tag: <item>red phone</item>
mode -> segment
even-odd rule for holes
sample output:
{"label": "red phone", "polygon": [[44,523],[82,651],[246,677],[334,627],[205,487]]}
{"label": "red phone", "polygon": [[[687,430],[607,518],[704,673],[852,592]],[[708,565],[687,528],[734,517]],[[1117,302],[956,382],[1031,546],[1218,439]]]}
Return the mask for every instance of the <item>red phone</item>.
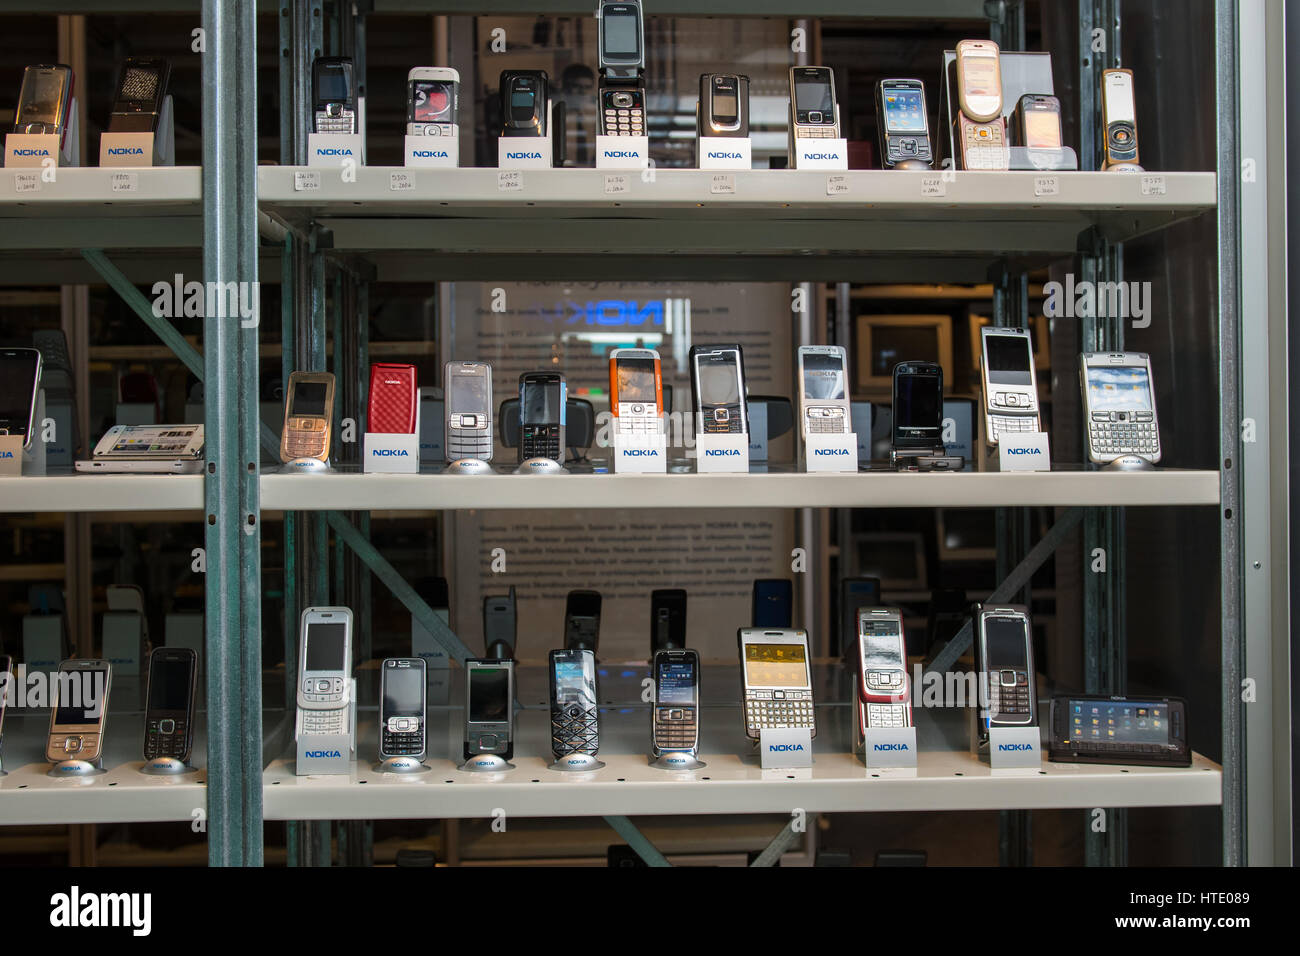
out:
{"label": "red phone", "polygon": [[415,432],[418,401],[418,386],[415,365],[376,363],[371,365],[367,430],[372,433],[391,434],[411,434]]}

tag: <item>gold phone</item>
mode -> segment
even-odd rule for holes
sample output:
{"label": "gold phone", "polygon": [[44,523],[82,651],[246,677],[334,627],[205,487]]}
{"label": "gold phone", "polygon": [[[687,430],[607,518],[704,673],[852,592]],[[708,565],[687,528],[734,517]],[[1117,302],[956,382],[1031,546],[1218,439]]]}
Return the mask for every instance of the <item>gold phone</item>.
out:
{"label": "gold phone", "polygon": [[50,729],[47,741],[46,758],[53,763],[74,759],[94,761],[103,756],[103,737],[111,678],[111,664],[105,660],[66,660],[60,663],[56,679]]}
{"label": "gold phone", "polygon": [[280,454],[283,462],[304,458],[328,461],[335,389],[335,377],[331,373],[294,371],[290,376],[286,398],[285,422],[282,434]]}
{"label": "gold phone", "polygon": [[1003,104],[999,46],[991,40],[968,40],[961,40],[956,47],[956,75],[960,110],[974,123],[990,123],[1001,117]]}
{"label": "gold phone", "polygon": [[1139,159],[1135,122],[1136,118],[1132,71],[1124,69],[1110,69],[1102,72],[1102,108],[1105,133],[1103,169],[1125,164],[1138,165]]}
{"label": "gold phone", "polygon": [[955,124],[955,135],[961,170],[1005,170],[1009,168],[1009,150],[1007,144],[1005,120],[1000,117],[990,122],[974,122],[963,112],[959,112]]}

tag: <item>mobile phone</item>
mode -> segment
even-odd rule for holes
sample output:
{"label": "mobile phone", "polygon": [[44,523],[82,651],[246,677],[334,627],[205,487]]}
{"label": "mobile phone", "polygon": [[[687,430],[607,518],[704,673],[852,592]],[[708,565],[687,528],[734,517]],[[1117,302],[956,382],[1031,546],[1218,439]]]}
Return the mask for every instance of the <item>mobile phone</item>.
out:
{"label": "mobile phone", "polygon": [[503,123],[501,137],[546,137],[548,127],[548,76],[544,70],[506,70],[501,73],[499,81],[499,94]]}
{"label": "mobile phone", "polygon": [[601,593],[594,590],[572,590],[567,595],[564,627],[565,639],[565,647],[569,649],[588,649],[594,652],[598,650],[602,601]]}
{"label": "mobile phone", "polygon": [[457,132],[459,75],[457,70],[448,68],[416,67],[408,71],[407,135],[438,136],[454,136]]}
{"label": "mobile phone", "polygon": [[944,455],[944,444],[942,438],[943,398],[943,371],[941,365],[931,362],[904,362],[895,366],[893,372],[893,390],[891,460],[896,464],[900,458],[918,455]]}
{"label": "mobile phone", "polygon": [[300,656],[297,697],[298,719],[298,735],[347,735],[351,732],[349,702],[351,696],[353,615],[350,609],[343,607],[310,607],[303,611],[300,620]]}
{"label": "mobile phone", "polygon": [[845,347],[832,345],[800,345],[797,353],[801,435],[805,442],[810,434],[846,434],[850,432],[851,410],[847,391],[848,371]]}
{"label": "mobile phone", "polygon": [[743,354],[740,345],[697,346],[691,346],[689,354],[692,392],[696,416],[695,427],[699,433],[748,435],[748,423]]}
{"label": "mobile phone", "polygon": [[1032,726],[1037,724],[1036,685],[1030,619],[1025,606],[979,606],[976,611],[977,631],[975,644],[976,670],[984,699],[980,701],[978,728],[983,738],[991,727],[1009,727]]}
{"label": "mobile phone", "polygon": [[453,362],[446,363],[444,371],[444,387],[446,416],[445,453],[448,462],[467,457],[491,462],[493,451],[492,405],[492,381],[490,364],[479,362]]}
{"label": "mobile phone", "polygon": [[928,116],[923,82],[915,79],[892,78],[879,81],[876,90],[877,123],[882,168],[890,169],[906,163],[914,168],[918,163],[929,167],[933,160],[928,125]]}
{"label": "mobile phone", "polygon": [[59,666],[45,758],[54,763],[73,758],[93,762],[103,757],[103,741],[111,683],[111,664],[105,660],[78,660],[64,660]]}
{"label": "mobile phone", "polygon": [[959,153],[960,168],[967,170],[1007,170],[1010,161],[1005,122],[1001,117],[987,123],[978,123],[969,119],[964,113],[959,112],[955,121],[956,132],[955,136]]}
{"label": "mobile phone", "polygon": [[520,431],[517,461],[522,462],[531,458],[547,458],[563,464],[565,459],[567,390],[564,374],[558,372],[537,371],[522,373],[519,380],[520,410]]}
{"label": "mobile phone", "polygon": [[816,727],[807,633],[803,630],[742,628],[738,632],[742,670],[744,723],[747,736],[758,740],[763,729],[807,728],[816,736]]}
{"label": "mobile phone", "polygon": [[1115,166],[1128,164],[1135,165],[1139,162],[1138,142],[1136,132],[1136,113],[1132,71],[1125,69],[1109,69],[1102,72],[1102,114],[1105,134],[1102,169],[1108,169]]}
{"label": "mobile phone", "polygon": [[864,741],[868,728],[900,728],[914,726],[902,618],[898,608],[862,607],[857,614],[857,693],[855,700],[858,723],[858,741]]}
{"label": "mobile phone", "polygon": [[1124,456],[1136,456],[1154,464],[1161,460],[1160,440],[1149,355],[1143,353],[1082,353],[1081,358],[1081,378],[1084,414],[1087,425],[1087,446],[1089,462],[1108,463]]}
{"label": "mobile phone", "polygon": [[1002,84],[1000,69],[1000,51],[997,43],[990,40],[965,39],[956,44],[956,78],[960,111],[976,124],[987,124],[1001,118],[1003,106]]}
{"label": "mobile phone", "polygon": [[755,628],[791,628],[793,624],[793,582],[789,579],[756,579],[752,588],[751,626]]}
{"label": "mobile phone", "polygon": [[632,82],[615,83],[602,75],[598,89],[598,133],[602,135],[637,136],[646,135],[646,89],[643,77]]}
{"label": "mobile phone", "polygon": [[325,134],[354,134],[358,132],[356,98],[353,60],[348,57],[317,57],[312,64],[313,132]]}
{"label": "mobile phone", "polygon": [[96,459],[111,460],[166,459],[196,459],[202,457],[204,445],[204,425],[115,425],[110,428],[96,445],[93,454]]}
{"label": "mobile phone", "polygon": [[1031,150],[1043,150],[1060,151],[1063,145],[1060,100],[1054,96],[1042,94],[1024,94],[1019,100],[1012,117],[1014,133],[1018,145]]}
{"label": "mobile phone", "polygon": [[600,20],[598,36],[599,69],[604,77],[615,80],[628,80],[640,77],[645,68],[644,22],[640,0],[601,0],[597,14]]}
{"label": "mobile phone", "polygon": [[24,436],[24,448],[30,448],[37,425],[34,419],[41,379],[42,360],[40,351],[33,348],[2,348],[0,352],[0,435]]}
{"label": "mobile phone", "polygon": [[1004,433],[1035,432],[1040,430],[1038,396],[1030,333],[1028,329],[986,326],[981,329],[981,371],[984,399],[986,442],[995,447]]}
{"label": "mobile phone", "polygon": [[695,650],[677,649],[656,651],[652,665],[654,697],[652,707],[652,754],[657,757],[666,752],[697,752],[699,743],[700,660]]}
{"label": "mobile phone", "polygon": [[599,724],[595,656],[590,649],[565,649],[549,651],[550,673],[551,742],[553,754],[557,760],[571,753],[597,754],[599,745]]}
{"label": "mobile phone", "polygon": [[152,132],[156,131],[164,100],[167,95],[171,69],[170,62],[162,57],[128,57],[124,59],[108,127],[109,132]]}
{"label": "mobile phone", "polygon": [[496,754],[509,761],[513,755],[513,720],[515,689],[515,662],[511,659],[467,659],[465,663],[466,677],[466,719],[463,755],[466,760],[478,754]]}
{"label": "mobile phone", "polygon": [[13,679],[13,661],[10,655],[0,654],[0,742],[3,742],[3,723],[6,709],[6,705]]}
{"label": "mobile phone", "polygon": [[30,65],[25,68],[12,132],[32,134],[59,134],[61,147],[69,125],[71,100],[74,86],[74,76],[71,67],[63,64]]}
{"label": "mobile phone", "polygon": [[418,390],[416,366],[407,364],[373,363],[370,370],[367,430],[372,433],[387,434],[414,434],[416,425]]}
{"label": "mobile phone", "polygon": [[1185,702],[1182,698],[1157,696],[1145,697],[1066,695],[1053,698],[1050,705],[1049,760],[1055,762],[1098,763],[1149,766],[1191,766],[1191,760]]}
{"label": "mobile phone", "polygon": [[651,595],[651,655],[661,650],[684,648],[686,643],[686,627],[687,593],[684,589],[655,589]]}
{"label": "mobile phone", "polygon": [[146,761],[168,756],[187,763],[192,752],[198,663],[196,650],[183,647],[159,647],[150,652],[147,681],[144,747],[143,756]]}
{"label": "mobile phone", "polygon": [[794,140],[802,138],[816,138],[831,139],[839,137],[839,128],[833,71],[828,67],[818,66],[795,66],[789,70],[790,100],[790,144],[791,164],[794,165]]}
{"label": "mobile phone", "polygon": [[378,755],[381,760],[391,757],[404,756],[423,760],[427,753],[426,674],[426,661],[421,658],[387,658],[382,662],[381,676]]}
{"label": "mobile phone", "polygon": [[882,604],[880,579],[864,577],[845,577],[840,583],[840,617],[841,623],[837,653],[841,653],[845,660],[850,661],[854,660],[857,654],[859,633],[858,610],[867,607],[876,607]]}
{"label": "mobile phone", "polygon": [[749,136],[749,77],[741,74],[707,73],[700,76],[700,135],[707,137],[742,138]]}
{"label": "mobile phone", "polygon": [[317,459],[327,463],[330,449],[335,387],[335,379],[333,373],[296,371],[290,374],[286,399],[285,423],[282,433],[280,455],[284,463],[298,458]]}
{"label": "mobile phone", "polygon": [[483,599],[483,624],[486,653],[488,657],[498,659],[509,659],[514,657],[517,638],[517,604],[515,587],[511,585],[506,595],[488,596]]}
{"label": "mobile phone", "polygon": [[649,435],[662,433],[663,394],[660,356],[656,350],[644,348],[616,348],[610,354],[610,408],[614,418],[615,433],[633,435]]}

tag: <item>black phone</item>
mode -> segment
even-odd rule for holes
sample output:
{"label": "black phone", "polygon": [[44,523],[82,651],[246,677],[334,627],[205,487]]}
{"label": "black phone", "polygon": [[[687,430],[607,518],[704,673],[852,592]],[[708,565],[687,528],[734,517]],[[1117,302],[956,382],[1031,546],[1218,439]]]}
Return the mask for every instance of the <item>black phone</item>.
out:
{"label": "black phone", "polygon": [[1180,698],[1153,696],[1140,697],[1076,695],[1065,695],[1052,698],[1050,714],[1049,760],[1055,762],[1098,763],[1150,766],[1191,766],[1191,761],[1185,701]]}
{"label": "black phone", "polygon": [[167,91],[171,69],[169,60],[159,57],[140,58],[128,56],[123,63],[108,128],[109,132],[155,132]]}
{"label": "black phone", "polygon": [[550,692],[552,751],[556,759],[575,753],[596,755],[599,745],[598,696],[594,653],[589,649],[572,650],[550,650],[549,659],[551,673]]}
{"label": "black phone", "polygon": [[160,647],[153,650],[149,658],[146,700],[144,755],[146,761],[166,756],[187,762],[192,749],[196,695],[197,655],[193,649],[177,647]]}
{"label": "black phone", "polygon": [[517,611],[515,586],[510,586],[507,596],[485,596],[483,606],[483,627],[487,657],[505,660],[514,658],[517,638]]}
{"label": "black phone", "polygon": [[317,133],[342,134],[354,134],[358,132],[356,94],[353,59],[346,57],[317,57],[312,64],[313,131]]}
{"label": "black phone", "polygon": [[505,70],[500,74],[499,85],[500,107],[503,120],[501,137],[546,137],[548,127],[549,81],[545,71],[535,70]]}
{"label": "black phone", "polygon": [[752,628],[782,628],[787,629],[793,627],[793,582],[789,579],[758,579],[754,582],[752,594]]}
{"label": "black phone", "polygon": [[893,386],[891,460],[897,464],[899,457],[944,454],[942,435],[943,403],[943,371],[941,365],[931,362],[902,362],[893,368]]}
{"label": "black phone", "polygon": [[1030,619],[1026,607],[1018,605],[990,606],[977,606],[975,612],[976,630],[975,649],[976,671],[983,700],[979,701],[978,731],[983,739],[991,727],[1021,727],[1037,725],[1036,683]]}
{"label": "black phone", "polygon": [[517,460],[521,463],[532,458],[548,458],[562,465],[565,459],[566,439],[566,382],[563,374],[558,372],[537,371],[522,373],[520,377],[520,428]]}
{"label": "black phone", "polygon": [[381,706],[379,721],[380,740],[378,752],[380,759],[402,756],[423,760],[427,753],[426,718],[426,661],[420,658],[389,658],[382,661],[380,698]]}
{"label": "black phone", "polygon": [[740,74],[706,73],[700,77],[699,119],[699,135],[706,137],[720,137],[743,138],[749,136],[749,77]]}
{"label": "black phone", "polygon": [[882,79],[877,85],[876,103],[881,165],[884,169],[901,168],[930,168],[933,159],[928,124],[928,117],[923,82],[915,79]]}
{"label": "black phone", "polygon": [[25,448],[30,448],[37,425],[35,418],[36,405],[40,386],[42,362],[40,351],[33,348],[0,348],[0,435],[23,436]]}
{"label": "black phone", "polygon": [[601,594],[594,590],[573,590],[567,594],[564,629],[565,637],[565,647],[569,649],[588,649],[596,653],[598,649],[602,600]]}
{"label": "black phone", "polygon": [[684,648],[686,643],[686,627],[687,593],[684,589],[657,589],[651,593],[651,655],[661,650]]}
{"label": "black phone", "polygon": [[508,760],[513,757],[513,723],[515,688],[515,664],[513,660],[489,659],[469,659],[464,662],[466,673],[466,717],[463,753],[465,760],[480,754],[494,754]]}

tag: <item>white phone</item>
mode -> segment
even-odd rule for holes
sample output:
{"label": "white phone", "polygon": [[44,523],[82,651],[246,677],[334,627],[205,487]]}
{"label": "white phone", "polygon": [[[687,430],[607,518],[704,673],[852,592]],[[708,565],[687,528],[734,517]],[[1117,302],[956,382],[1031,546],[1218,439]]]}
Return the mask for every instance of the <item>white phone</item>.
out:
{"label": "white phone", "polygon": [[1082,353],[1081,358],[1081,381],[1089,460],[1095,463],[1108,463],[1127,456],[1135,456],[1153,464],[1160,462],[1161,452],[1153,384],[1149,356],[1144,353]]}
{"label": "white phone", "polygon": [[742,670],[744,722],[747,736],[759,740],[762,729],[808,728],[815,737],[816,727],[807,632],[803,630],[784,629],[741,628],[738,632]]}
{"label": "white phone", "polygon": [[349,703],[351,695],[353,614],[350,609],[342,607],[311,607],[303,611],[300,622],[300,662],[297,695],[298,719],[298,735],[345,735],[350,732]]}
{"label": "white phone", "polygon": [[844,347],[832,345],[808,345],[799,347],[797,354],[801,436],[806,441],[810,434],[848,434],[851,429],[851,410],[848,392],[848,374],[847,353]]}
{"label": "white phone", "polygon": [[452,136],[457,134],[459,72],[451,68],[414,67],[408,73],[408,100],[407,135]]}
{"label": "white phone", "polygon": [[986,442],[991,446],[998,445],[1002,434],[1040,431],[1038,397],[1031,337],[1028,329],[986,326],[981,329],[981,369],[985,414]]}

